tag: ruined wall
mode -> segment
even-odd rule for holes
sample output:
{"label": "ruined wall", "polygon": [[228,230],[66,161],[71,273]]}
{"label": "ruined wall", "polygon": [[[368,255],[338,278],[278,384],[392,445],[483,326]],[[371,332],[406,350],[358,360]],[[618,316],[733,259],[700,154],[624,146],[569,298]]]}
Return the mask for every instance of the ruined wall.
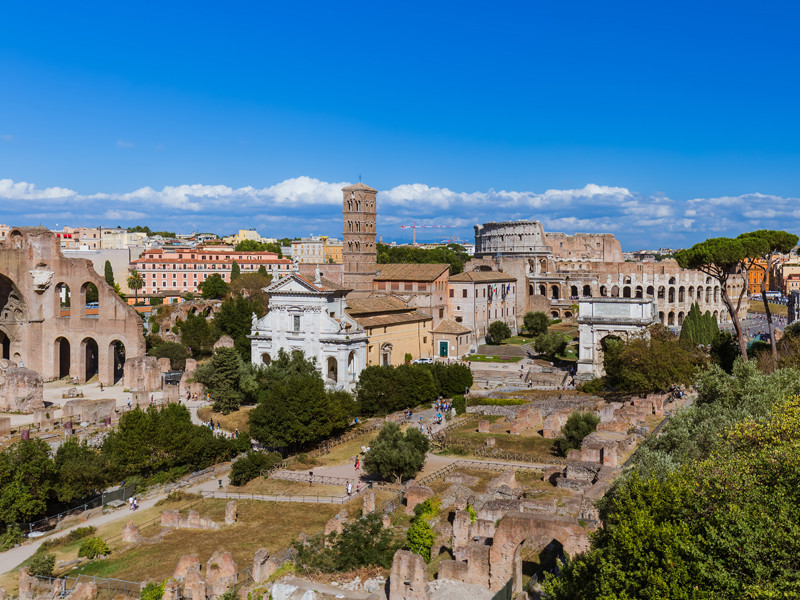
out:
{"label": "ruined wall", "polygon": [[[8,336],[8,358],[38,372],[45,381],[68,375],[82,382],[96,369],[99,381],[107,385],[114,384],[115,366],[121,363],[115,353],[115,342],[122,342],[125,358],[143,355],[145,350],[141,319],[94,270],[89,260],[63,258],[57,238],[45,228],[14,228],[0,245],[0,337]],[[89,283],[94,284],[98,291],[98,307],[86,307],[86,290]],[[70,307],[62,307],[58,288],[63,285],[69,288]]]}

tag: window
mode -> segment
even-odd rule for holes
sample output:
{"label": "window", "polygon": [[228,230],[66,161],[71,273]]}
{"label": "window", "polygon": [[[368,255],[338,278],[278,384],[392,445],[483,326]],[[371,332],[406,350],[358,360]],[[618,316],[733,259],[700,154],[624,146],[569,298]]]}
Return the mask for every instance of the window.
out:
{"label": "window", "polygon": [[449,297],[452,298],[454,297],[454,289],[450,289],[449,292]]}
{"label": "window", "polygon": [[465,298],[467,297],[467,290],[466,288],[462,290],[462,297]]}
{"label": "window", "polygon": [[444,317],[444,310],[443,308],[439,308],[439,317],[440,319]]}
{"label": "window", "polygon": [[293,319],[293,328],[294,332],[300,332],[300,316],[294,314]]}

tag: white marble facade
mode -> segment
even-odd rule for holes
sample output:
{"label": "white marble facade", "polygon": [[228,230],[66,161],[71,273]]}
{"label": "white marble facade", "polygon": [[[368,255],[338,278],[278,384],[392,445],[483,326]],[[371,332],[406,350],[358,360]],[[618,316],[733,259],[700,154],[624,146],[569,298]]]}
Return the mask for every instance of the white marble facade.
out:
{"label": "white marble facade", "polygon": [[318,269],[314,282],[292,273],[264,289],[269,295],[269,311],[262,319],[256,319],[254,314],[251,335],[251,359],[254,364],[269,364],[282,348],[286,352],[302,349],[307,359],[315,362],[327,385],[332,388],[353,391],[359,375],[366,365],[367,335],[358,323],[345,313],[347,289],[320,278]]}

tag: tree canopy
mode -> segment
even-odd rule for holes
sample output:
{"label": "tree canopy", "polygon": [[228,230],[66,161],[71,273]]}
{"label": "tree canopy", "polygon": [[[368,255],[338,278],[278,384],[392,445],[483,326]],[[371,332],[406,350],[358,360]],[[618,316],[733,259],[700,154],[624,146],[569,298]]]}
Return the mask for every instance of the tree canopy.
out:
{"label": "tree canopy", "polygon": [[446,263],[450,265],[450,274],[454,275],[462,272],[465,263],[469,261],[472,257],[464,251],[463,247],[457,244],[449,244],[445,246],[431,249],[427,249],[410,246],[392,246],[380,243],[376,245],[377,251],[377,262],[381,264],[404,263],[430,264],[437,263]]}
{"label": "tree canopy", "polygon": [[279,258],[283,258],[282,250],[280,245],[276,243],[264,243],[253,240],[243,240],[235,245],[235,251],[240,252],[272,252],[277,254]]}
{"label": "tree canopy", "polygon": [[528,335],[535,336],[546,333],[550,324],[550,318],[546,313],[539,311],[534,312],[527,312],[523,318],[524,328]]}
{"label": "tree canopy", "polygon": [[199,283],[198,287],[204,299],[222,299],[228,292],[228,285],[222,278],[220,274],[214,273],[205,280]]}
{"label": "tree canopy", "polygon": [[393,479],[399,482],[404,479],[412,478],[423,466],[430,442],[418,429],[411,426],[404,435],[397,423],[387,422],[383,427],[364,459],[364,468],[366,472],[387,479]]}
{"label": "tree canopy", "polygon": [[488,330],[489,338],[491,339],[491,343],[496,344],[500,344],[511,336],[511,329],[504,321],[494,321],[489,325]]}
{"label": "tree canopy", "polygon": [[712,344],[719,334],[719,328],[715,318],[708,309],[705,313],[702,313],[697,302],[691,305],[689,312],[683,322],[680,335],[680,340],[686,340],[697,345],[708,345]]}

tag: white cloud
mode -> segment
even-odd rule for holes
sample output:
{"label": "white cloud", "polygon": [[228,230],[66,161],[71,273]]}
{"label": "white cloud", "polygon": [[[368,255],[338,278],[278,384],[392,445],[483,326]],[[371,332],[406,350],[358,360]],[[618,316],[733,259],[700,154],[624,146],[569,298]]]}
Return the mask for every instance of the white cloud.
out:
{"label": "white cloud", "polygon": [[73,196],[77,193],[67,188],[53,187],[41,189],[37,189],[35,185],[27,182],[15,182],[10,179],[0,179],[0,198],[12,200],[38,200],[64,198]]}

